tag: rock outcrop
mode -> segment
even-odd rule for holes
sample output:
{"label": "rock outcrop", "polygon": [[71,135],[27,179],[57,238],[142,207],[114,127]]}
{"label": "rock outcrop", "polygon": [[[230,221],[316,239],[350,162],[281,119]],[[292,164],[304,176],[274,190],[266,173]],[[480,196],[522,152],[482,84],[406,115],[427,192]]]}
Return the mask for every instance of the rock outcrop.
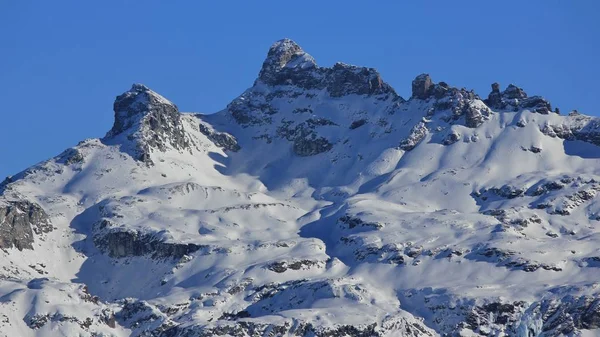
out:
{"label": "rock outcrop", "polygon": [[405,151],[410,151],[416,147],[428,134],[428,130],[426,124],[423,122],[419,122],[412,128],[409,135],[405,139],[401,140],[400,145],[399,143],[399,148]]}
{"label": "rock outcrop", "polygon": [[119,258],[139,256],[149,256],[155,259],[180,259],[185,256],[207,247],[193,244],[173,243],[166,242],[148,233],[141,233],[137,231],[125,230],[118,228],[111,228],[112,224],[109,220],[103,220],[94,226],[95,233],[93,239],[95,246],[104,253],[113,258]]}
{"label": "rock outcrop", "polygon": [[227,151],[237,152],[241,149],[235,137],[227,133],[223,132],[219,132],[215,130],[209,125],[204,123],[199,123],[199,131],[203,134],[216,145],[222,148]]}
{"label": "rock outcrop", "polygon": [[429,74],[421,74],[414,79],[412,83],[412,97],[420,99],[426,99],[430,97],[432,93],[432,89],[434,85]]}
{"label": "rock outcrop", "polygon": [[412,81],[412,99],[427,100],[433,100],[433,108],[431,112],[432,115],[443,111],[447,111],[452,112],[447,122],[455,123],[464,117],[464,125],[470,128],[476,128],[482,124],[491,114],[491,110],[483,104],[481,104],[479,96],[472,91],[450,87],[446,82],[434,83],[428,74],[420,74]]}
{"label": "rock outcrop", "polygon": [[517,111],[523,109],[528,109],[537,113],[546,114],[550,113],[552,110],[551,104],[547,100],[540,96],[535,96],[529,97],[523,89],[512,84],[509,84],[505,90],[501,92],[499,83],[492,83],[492,90],[485,102],[491,109],[500,110]]}
{"label": "rock outcrop", "polygon": [[353,94],[358,95],[390,95],[394,97],[399,97],[395,92],[392,87],[383,81],[379,73],[374,68],[359,67],[337,62],[332,68],[318,67],[313,57],[304,51],[300,46],[290,39],[283,39],[272,45],[264,62],[255,85],[261,83],[271,86],[294,86],[308,90],[326,90],[331,97],[340,97]]}
{"label": "rock outcrop", "polygon": [[114,103],[114,112],[115,118],[113,126],[104,139],[108,140],[123,136],[126,140],[133,142],[132,154],[135,159],[148,163],[152,163],[150,156],[151,152],[155,150],[163,152],[170,148],[178,150],[188,149],[189,142],[185,134],[177,106],[163,97],[142,84],[134,84],[130,90],[118,96]]}
{"label": "rock outcrop", "polygon": [[587,330],[600,329],[600,296],[597,294],[576,297],[574,296],[567,296],[560,298],[551,298],[538,302],[531,306],[526,314],[530,320],[522,320],[521,330],[526,330],[530,336],[536,336],[541,334],[544,336],[554,337],[571,335],[582,330]]}
{"label": "rock outcrop", "polygon": [[48,215],[38,204],[25,200],[20,200],[16,201],[10,200],[0,200],[0,249],[17,248],[18,250],[29,249],[33,249],[34,234],[39,235],[50,232],[53,228]]}

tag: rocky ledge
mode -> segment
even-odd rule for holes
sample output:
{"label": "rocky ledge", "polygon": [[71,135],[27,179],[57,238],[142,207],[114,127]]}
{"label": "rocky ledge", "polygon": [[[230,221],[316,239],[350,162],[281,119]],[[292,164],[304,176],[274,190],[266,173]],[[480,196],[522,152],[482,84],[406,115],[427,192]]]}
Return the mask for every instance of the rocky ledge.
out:
{"label": "rocky ledge", "polygon": [[29,249],[33,249],[34,234],[40,235],[43,233],[47,233],[53,230],[48,214],[36,203],[25,200],[0,200],[0,249],[17,248],[18,250]]}
{"label": "rocky ledge", "polygon": [[143,233],[136,231],[119,228],[112,228],[113,224],[108,220],[102,220],[94,226],[94,232],[93,241],[95,246],[102,252],[113,258],[120,258],[140,256],[148,256],[154,259],[180,259],[186,255],[192,254],[203,248],[209,248],[205,246],[193,244],[175,243],[167,242],[156,237],[150,233]]}

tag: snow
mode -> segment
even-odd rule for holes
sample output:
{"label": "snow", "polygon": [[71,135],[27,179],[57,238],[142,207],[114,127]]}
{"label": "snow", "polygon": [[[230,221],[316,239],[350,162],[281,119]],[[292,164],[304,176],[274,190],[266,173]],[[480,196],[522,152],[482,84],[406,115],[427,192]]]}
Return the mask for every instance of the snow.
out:
{"label": "snow", "polygon": [[[423,325],[439,334],[455,331],[472,307],[486,303],[525,301],[526,306],[544,298],[569,294],[596,294],[600,270],[595,264],[600,238],[596,217],[600,214],[600,149],[592,144],[552,137],[541,132],[548,125],[595,129],[596,122],[584,116],[541,115],[530,111],[494,111],[479,128],[467,128],[463,122],[448,123],[449,111],[430,113],[433,102],[416,100],[400,103],[390,98],[349,95],[332,99],[326,92],[283,87],[274,88],[258,83],[238,100],[262,100],[281,89],[287,93],[268,102],[277,110],[271,122],[245,127],[234,123],[227,109],[213,115],[183,114],[183,127],[195,146],[188,150],[152,151],[153,167],[136,161],[117,143],[91,138],[74,147],[84,157],[81,163],[64,164],[59,156],[30,168],[5,188],[5,199],[12,195],[38,202],[50,216],[55,231],[36,237],[33,251],[11,249],[0,251],[0,336],[104,335],[109,336],[141,335],[141,329],[168,324],[184,326],[231,324],[217,318],[246,311],[251,317],[240,317],[238,321],[278,325],[306,321],[323,328],[346,324],[383,326],[395,320]],[[93,236],[116,230],[151,235],[162,242],[201,245],[201,249],[176,260],[137,256],[112,259],[94,246]],[[277,136],[284,121],[295,125],[319,118],[332,122],[317,128],[318,134],[334,144],[330,151],[306,158],[293,154],[289,140]],[[138,317],[119,319],[125,298],[142,300],[159,320],[135,326]],[[226,153],[198,131],[198,123],[235,136],[242,150]],[[543,321],[527,309],[516,324],[518,337],[541,332]],[[285,66],[304,69],[315,62],[305,53]],[[27,328],[25,317],[56,317],[36,329]],[[115,328],[102,322],[103,309],[117,316]],[[560,188],[533,193],[537,187],[564,179]],[[443,141],[452,131],[460,135],[458,142],[443,146]],[[94,228],[102,219],[111,220],[112,227],[98,231]],[[515,198],[500,195],[514,188],[524,191]],[[82,300],[84,284],[97,302]],[[365,118],[368,123],[350,130],[352,122]],[[476,99],[474,106],[484,108],[484,103]],[[57,314],[75,318],[61,321]],[[527,150],[534,147],[542,149],[538,154]],[[403,139],[411,148],[400,149]],[[92,325],[80,326],[89,317]],[[485,253],[504,252],[506,257]],[[474,332],[461,327],[465,336]],[[502,329],[495,325],[480,329]]]}

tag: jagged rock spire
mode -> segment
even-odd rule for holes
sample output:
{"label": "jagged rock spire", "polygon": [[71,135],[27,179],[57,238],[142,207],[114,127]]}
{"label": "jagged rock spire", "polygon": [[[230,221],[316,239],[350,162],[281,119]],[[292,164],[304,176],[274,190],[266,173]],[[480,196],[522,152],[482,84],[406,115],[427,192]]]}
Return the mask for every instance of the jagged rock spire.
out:
{"label": "jagged rock spire", "polygon": [[136,152],[134,158],[148,162],[151,149],[157,149],[164,152],[168,146],[180,150],[188,147],[188,142],[184,132],[179,111],[176,105],[157,93],[142,84],[133,84],[130,90],[116,97],[113,107],[115,118],[113,126],[105,138],[112,139],[125,135],[127,140],[135,143]]}
{"label": "jagged rock spire", "polygon": [[266,83],[271,83],[275,81],[279,72],[284,68],[293,69],[308,69],[317,67],[316,63],[313,57],[307,53],[295,42],[289,39],[285,38],[274,43],[270,48],[267,57],[263,63],[258,79]]}
{"label": "jagged rock spire", "polygon": [[[540,96],[533,96],[529,97],[523,89],[513,84],[509,84],[504,91],[500,91],[500,83],[492,83],[492,90],[484,102],[491,108],[499,110],[510,110],[517,111],[521,109],[529,109],[532,111],[543,114],[548,114],[552,109],[550,102]],[[558,113],[559,109],[554,111]]]}
{"label": "jagged rock spire", "polygon": [[426,99],[430,96],[431,90],[434,84],[429,74],[420,74],[413,80],[412,85],[412,97],[422,99]]}
{"label": "jagged rock spire", "polygon": [[111,137],[123,132],[132,127],[142,117],[152,114],[156,117],[164,116],[170,116],[174,119],[177,119],[179,114],[177,107],[171,102],[157,93],[151,90],[147,86],[137,83],[132,85],[131,89],[116,97],[113,107],[115,118],[113,126],[110,132]]}
{"label": "jagged rock spire", "polygon": [[310,90],[319,90],[326,89],[333,98],[351,94],[364,95],[390,95],[399,98],[391,86],[384,82],[378,72],[372,68],[353,66],[338,62],[332,67],[318,67],[313,57],[308,54],[296,43],[288,38],[276,42],[270,47],[267,57],[264,62],[255,85],[261,83],[270,86],[291,85]]}

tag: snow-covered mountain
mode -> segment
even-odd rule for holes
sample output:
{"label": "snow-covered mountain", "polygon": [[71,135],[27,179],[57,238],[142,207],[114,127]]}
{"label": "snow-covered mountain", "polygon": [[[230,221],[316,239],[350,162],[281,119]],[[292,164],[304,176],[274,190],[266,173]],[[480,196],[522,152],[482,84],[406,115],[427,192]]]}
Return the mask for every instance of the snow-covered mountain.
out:
{"label": "snow-covered mountain", "polygon": [[410,99],[401,98],[376,70],[339,63],[329,68],[320,66],[293,41],[285,39],[273,44],[254,84],[220,112],[209,114],[180,113],[176,105],[140,83],[114,100],[114,125],[103,139],[88,139],[54,157],[5,180],[0,186],[0,336],[331,336],[600,336],[600,120],[574,112],[563,115],[541,96],[530,96],[513,84],[502,91],[496,82],[487,98],[420,74],[414,79]]}

